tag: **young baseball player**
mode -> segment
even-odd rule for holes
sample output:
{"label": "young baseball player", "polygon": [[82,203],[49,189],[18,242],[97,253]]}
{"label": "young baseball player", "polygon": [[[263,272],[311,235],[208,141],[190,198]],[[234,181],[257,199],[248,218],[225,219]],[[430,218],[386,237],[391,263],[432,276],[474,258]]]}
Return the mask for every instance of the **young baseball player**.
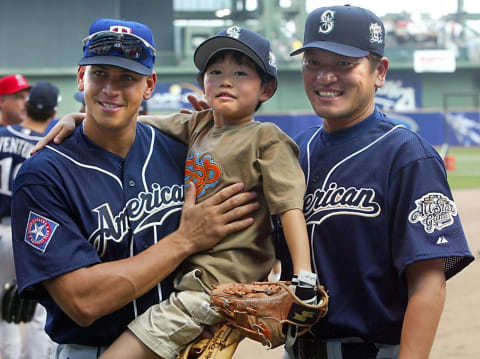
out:
{"label": "young baseball player", "polygon": [[21,294],[38,299],[47,309],[46,331],[53,340],[60,344],[55,358],[95,358],[123,332],[135,317],[170,294],[173,286],[171,273],[185,258],[198,251],[206,250],[216,244],[226,235],[250,225],[253,221],[245,216],[257,207],[256,203],[241,205],[255,197],[250,193],[235,194],[244,187],[240,184],[231,185],[199,205],[194,202],[194,185],[189,186],[184,199],[183,174],[186,150],[184,145],[150,126],[136,122],[141,99],[148,98],[155,87],[156,76],[153,70],[155,51],[152,32],[146,25],[135,22],[112,19],[98,19],[92,24],[88,37],[84,39],[83,54],[77,76],[79,90],[84,91],[86,105],[86,120],[70,138],[60,145],[50,145],[24,162],[14,182],[12,205],[12,226],[16,273]]}
{"label": "young baseball player", "polygon": [[[2,151],[9,146],[0,146],[0,171],[5,179],[0,182],[0,215],[1,219],[0,230],[0,297],[3,291],[3,286],[8,282],[15,278],[15,274],[11,241],[10,213],[11,197],[11,189],[14,173],[16,170],[17,162],[22,162],[28,156],[28,152],[25,153],[25,157],[20,160],[18,156],[14,155],[11,150]],[[26,118],[26,112],[25,105],[31,86],[22,75],[9,75],[0,79],[0,125],[5,126],[19,123]],[[0,357],[4,359],[17,359],[21,346],[20,325],[13,323],[9,323],[0,317]],[[6,127],[0,127],[0,131],[2,143],[9,143],[11,134]]]}
{"label": "young baseball player", "polygon": [[305,184],[303,174],[297,160],[297,148],[293,141],[274,125],[254,121],[254,114],[261,104],[273,95],[277,86],[277,71],[275,61],[268,40],[254,32],[239,27],[233,26],[208,39],[195,50],[194,61],[200,72],[198,77],[206,99],[212,109],[197,113],[142,117],[141,121],[148,123],[188,144],[188,153],[185,171],[185,183],[194,182],[197,190],[197,200],[202,201],[230,183],[244,181],[247,189],[259,192],[260,210],[256,213],[254,225],[243,231],[232,235],[210,250],[187,258],[181,267],[175,280],[176,292],[160,304],[152,307],[129,325],[129,331],[125,332],[101,357],[106,358],[175,358],[186,345],[200,335],[206,325],[213,325],[222,322],[222,317],[209,307],[209,292],[218,283],[239,282],[243,283],[265,280],[274,262],[273,242],[271,236],[272,225],[270,215],[279,215],[294,265],[294,272],[305,287],[302,299],[315,300],[313,287],[316,283],[315,275],[311,271],[308,237],[302,212]]}
{"label": "young baseball player", "polygon": [[[291,255],[295,274],[307,275],[312,289],[317,280],[311,272],[308,237],[302,212],[304,188],[304,178],[298,163],[296,145],[274,125],[254,121],[254,114],[261,104],[273,96],[277,86],[277,70],[274,56],[266,39],[254,32],[234,25],[199,45],[194,54],[194,62],[199,71],[198,78],[211,109],[193,114],[178,114],[170,116],[151,116],[142,120],[189,144],[185,173],[185,183],[196,183],[198,201],[206,198],[227,184],[242,180],[248,189],[259,191],[261,208],[255,215],[255,224],[246,230],[232,235],[208,252],[200,253],[186,259],[175,282],[177,292],[172,294],[169,299],[151,308],[129,325],[129,330],[109,348],[102,358],[151,358],[151,350],[164,359],[174,359],[185,345],[196,338],[203,331],[203,326],[217,324],[222,321],[222,317],[209,308],[209,291],[218,283],[238,282],[243,283],[265,280],[274,263],[273,243],[271,237],[271,215],[279,215]],[[131,342],[143,341],[143,348]],[[184,312],[184,320],[180,319],[180,312]],[[311,291],[309,300],[315,295]]]}
{"label": "young baseball player", "polygon": [[[0,184],[0,213],[1,219],[0,230],[0,254],[1,258],[0,279],[1,286],[15,278],[15,270],[13,257],[11,231],[11,200],[13,181],[22,163],[29,157],[29,153],[35,143],[53,126],[59,92],[58,88],[47,82],[38,82],[33,88],[28,87],[29,92],[26,104],[26,118],[19,124],[0,128],[0,171],[4,177]],[[50,358],[54,352],[55,345],[48,337],[44,331],[44,327],[46,319],[46,311],[42,306],[37,305],[33,319],[23,325],[23,339],[20,338],[20,325],[12,323],[8,323],[4,320],[0,320],[0,357],[4,359],[28,359],[33,358],[46,359]],[[23,78],[21,82],[24,90],[26,85]],[[10,303],[14,308],[19,303]]]}
{"label": "young baseball player", "polygon": [[[384,55],[385,31],[382,21],[369,10],[351,6],[332,6],[315,9],[306,19],[303,47],[295,51],[291,55],[303,54],[302,69],[305,91],[315,113],[323,119],[323,125],[305,131],[296,138],[300,151],[300,160],[307,182],[304,211],[310,237],[315,272],[329,291],[330,298],[328,315],[313,328],[311,336],[302,336],[297,340],[292,358],[380,358],[397,359],[428,358],[445,301],[445,281],[473,261],[447,181],[443,161],[429,143],[409,129],[397,124],[375,108],[375,91],[384,85],[389,62]],[[285,250],[282,258],[285,270],[290,256]]]}

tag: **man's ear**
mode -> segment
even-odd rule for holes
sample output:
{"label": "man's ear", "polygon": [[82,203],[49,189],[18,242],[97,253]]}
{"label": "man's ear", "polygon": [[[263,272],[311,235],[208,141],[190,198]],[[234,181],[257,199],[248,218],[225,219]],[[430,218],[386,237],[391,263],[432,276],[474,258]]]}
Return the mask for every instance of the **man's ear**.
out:
{"label": "man's ear", "polygon": [[375,87],[378,88],[382,87],[385,84],[387,71],[388,70],[389,62],[388,58],[384,57],[382,57],[379,62],[376,69],[377,73],[375,81]]}
{"label": "man's ear", "polygon": [[146,100],[150,99],[155,89],[156,84],[157,80],[156,73],[151,74],[153,75],[147,77],[146,82],[146,87],[144,91],[143,98]]}
{"label": "man's ear", "polygon": [[277,83],[273,79],[262,85],[262,92],[259,100],[262,102],[264,102],[271,98],[273,95],[275,91],[275,84]]}
{"label": "man's ear", "polygon": [[77,78],[78,90],[80,91],[84,91],[84,78],[86,66],[79,66],[77,70]]}

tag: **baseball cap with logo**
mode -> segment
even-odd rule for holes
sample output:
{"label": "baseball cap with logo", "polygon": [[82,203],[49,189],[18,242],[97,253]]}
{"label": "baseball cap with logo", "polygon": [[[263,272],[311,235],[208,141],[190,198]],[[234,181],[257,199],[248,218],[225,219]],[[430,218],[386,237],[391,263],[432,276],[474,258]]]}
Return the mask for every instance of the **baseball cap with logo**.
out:
{"label": "baseball cap with logo", "polygon": [[214,36],[207,39],[196,48],[194,55],[194,61],[195,65],[201,72],[205,71],[207,64],[212,57],[219,52],[225,50],[233,50],[241,52],[250,58],[266,73],[272,76],[275,81],[275,90],[277,85],[277,66],[274,54],[271,50],[269,41],[262,36],[250,30],[236,26],[233,26],[221,31]]}
{"label": "baseball cap with logo", "polygon": [[0,79],[0,96],[6,95],[13,94],[26,89],[30,89],[32,86],[29,84],[24,76],[17,74],[13,75],[9,75],[4,77]]}
{"label": "baseball cap with logo", "polygon": [[383,23],[380,18],[370,11],[360,7],[346,5],[344,6],[335,6],[318,8],[309,14],[306,21],[303,46],[289,54],[292,56],[297,55],[303,52],[307,49],[318,48],[342,55],[357,58],[367,56],[370,52],[383,57],[385,41],[385,31]]}
{"label": "baseball cap with logo", "polygon": [[155,46],[152,32],[148,26],[137,22],[103,18],[99,18],[90,26],[89,35],[83,41],[83,47],[84,55],[77,65],[111,65],[120,67],[140,74],[149,76],[153,74],[153,66],[155,59]]}
{"label": "baseball cap with logo", "polygon": [[59,99],[59,91],[57,87],[48,82],[41,81],[37,83],[31,88],[27,102],[37,109],[43,111],[48,111],[52,110],[57,106]]}

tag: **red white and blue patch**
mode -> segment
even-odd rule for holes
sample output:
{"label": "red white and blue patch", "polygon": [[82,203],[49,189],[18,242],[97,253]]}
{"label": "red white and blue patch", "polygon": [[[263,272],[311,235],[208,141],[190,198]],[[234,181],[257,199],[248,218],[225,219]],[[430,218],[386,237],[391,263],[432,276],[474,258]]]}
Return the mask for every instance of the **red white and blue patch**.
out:
{"label": "red white and blue patch", "polygon": [[52,237],[59,224],[47,218],[37,214],[31,211],[28,219],[25,237],[25,242],[43,253],[46,249]]}

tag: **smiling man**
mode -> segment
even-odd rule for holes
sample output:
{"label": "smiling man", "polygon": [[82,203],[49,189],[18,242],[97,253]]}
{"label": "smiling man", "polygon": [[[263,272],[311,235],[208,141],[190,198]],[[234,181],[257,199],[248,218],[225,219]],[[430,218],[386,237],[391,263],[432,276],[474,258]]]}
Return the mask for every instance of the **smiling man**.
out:
{"label": "smiling man", "polygon": [[14,183],[12,214],[13,243],[18,284],[22,295],[38,299],[48,312],[46,331],[58,344],[57,358],[97,358],[126,328],[127,324],[153,304],[158,303],[169,295],[173,287],[171,274],[182,261],[193,253],[210,248],[227,235],[250,225],[253,220],[245,216],[257,207],[258,203],[246,203],[255,197],[253,193],[237,193],[244,187],[240,184],[231,185],[197,206],[194,185],[187,190],[184,204],[183,177],[186,149],[184,145],[149,126],[137,122],[138,110],[143,99],[148,99],[155,87],[156,76],[153,70],[155,51],[152,33],[147,26],[136,22],[111,19],[99,19],[92,24],[89,36],[83,40],[84,57],[80,60],[77,76],[79,90],[83,91],[87,107],[85,121],[70,138],[60,145],[51,144],[24,163]]}
{"label": "smiling man", "polygon": [[[389,62],[384,56],[385,32],[382,21],[369,10],[346,5],[319,8],[310,13],[306,21],[303,47],[295,51],[291,55],[303,54],[302,72],[306,94],[316,114],[323,119],[323,126],[306,130],[296,138],[307,183],[304,207],[315,270],[321,283],[330,291],[329,314],[312,329],[312,336],[304,335],[297,340],[292,358],[326,358],[345,359],[372,358],[428,359],[445,300],[445,281],[467,266],[473,259],[467,244],[447,180],[443,162],[436,152],[424,139],[380,113],[375,106],[375,91],[385,83]],[[282,256],[284,265],[290,260],[286,254]],[[288,268],[284,269],[285,280],[289,278]]]}

